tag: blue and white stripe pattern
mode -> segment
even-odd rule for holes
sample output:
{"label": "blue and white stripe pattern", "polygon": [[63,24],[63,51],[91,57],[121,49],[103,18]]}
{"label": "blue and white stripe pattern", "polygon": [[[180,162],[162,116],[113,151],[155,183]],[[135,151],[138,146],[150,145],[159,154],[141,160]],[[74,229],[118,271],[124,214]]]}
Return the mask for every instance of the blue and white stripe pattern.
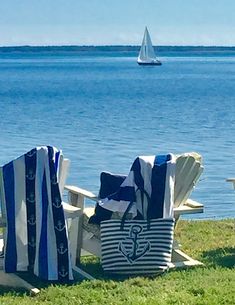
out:
{"label": "blue and white stripe pattern", "polygon": [[133,275],[140,275],[159,274],[167,270],[171,261],[171,256],[173,240],[174,226],[174,220],[171,218],[166,219],[144,220],[135,220],[125,221],[123,228],[120,220],[109,220],[101,222],[101,237],[102,267],[105,272],[112,273]]}
{"label": "blue and white stripe pattern", "polygon": [[38,277],[45,280],[55,280],[64,281],[73,279],[68,242],[68,236],[67,231],[57,177],[60,166],[60,162],[63,157],[60,151],[53,147],[47,146],[43,146],[34,149],[22,156],[3,166],[4,204],[6,209],[7,223],[4,265],[6,272],[26,271],[30,270]]}
{"label": "blue and white stripe pattern", "polygon": [[166,154],[168,155],[150,156],[141,156],[136,158],[127,177],[123,182],[117,192],[100,201],[98,205],[110,211],[123,213],[125,212],[130,202],[134,202],[130,211],[134,217],[137,215],[139,219],[153,219],[173,217],[174,184],[175,176],[175,166],[176,160],[174,154]]}

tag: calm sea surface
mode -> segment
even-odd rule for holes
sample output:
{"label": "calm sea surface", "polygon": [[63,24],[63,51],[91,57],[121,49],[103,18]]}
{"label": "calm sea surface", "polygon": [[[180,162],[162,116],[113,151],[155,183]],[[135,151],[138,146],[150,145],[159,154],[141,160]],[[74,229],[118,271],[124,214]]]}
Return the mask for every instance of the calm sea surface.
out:
{"label": "calm sea surface", "polygon": [[119,173],[127,173],[135,156],[169,153],[180,153],[195,151],[202,154],[205,168],[200,180],[190,197],[205,204],[205,214],[193,216],[197,218],[235,217],[235,192],[230,184],[224,181],[228,177],[235,177],[235,57],[222,52],[215,56],[195,56],[189,53],[183,56],[177,53],[173,56],[162,56],[163,65],[159,67],[141,67],[136,64],[136,54],[132,52],[121,53],[103,52],[82,52],[72,53],[0,53],[0,165],[5,163],[38,145],[53,145],[63,150],[65,156],[71,159],[72,163],[68,182],[97,192],[99,187],[99,174],[103,170]]}

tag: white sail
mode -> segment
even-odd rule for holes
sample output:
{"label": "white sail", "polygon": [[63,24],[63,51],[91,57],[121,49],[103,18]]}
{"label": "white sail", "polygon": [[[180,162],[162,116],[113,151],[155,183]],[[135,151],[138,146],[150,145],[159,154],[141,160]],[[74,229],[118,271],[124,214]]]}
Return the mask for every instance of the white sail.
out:
{"label": "white sail", "polygon": [[139,55],[139,58],[142,60],[152,60],[156,58],[154,50],[152,44],[151,39],[147,28],[146,26],[143,39]]}
{"label": "white sail", "polygon": [[143,39],[141,47],[138,58],[138,63],[153,63],[161,64],[156,58],[156,57],[149,33],[147,28],[146,26]]}

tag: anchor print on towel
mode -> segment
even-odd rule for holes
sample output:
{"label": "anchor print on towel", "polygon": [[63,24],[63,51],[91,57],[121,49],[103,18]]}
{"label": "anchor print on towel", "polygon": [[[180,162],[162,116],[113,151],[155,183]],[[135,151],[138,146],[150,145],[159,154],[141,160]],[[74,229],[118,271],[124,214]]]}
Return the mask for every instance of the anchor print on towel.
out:
{"label": "anchor print on towel", "polygon": [[33,192],[31,192],[27,198],[26,198],[28,202],[33,204],[34,202],[35,204],[35,196]]}
{"label": "anchor print on towel", "polygon": [[27,222],[30,224],[28,225],[34,226],[36,224],[36,220],[35,215],[32,214],[29,218]]}
{"label": "anchor print on towel", "polygon": [[30,158],[34,156],[36,153],[36,149],[32,149],[34,150],[29,151],[26,155]]}
{"label": "anchor print on towel", "polygon": [[34,237],[33,236],[29,242],[28,240],[28,245],[33,248],[37,247],[36,246],[36,241]]}
{"label": "anchor print on towel", "polygon": [[[130,229],[129,235],[123,242],[122,240],[119,244],[119,250],[128,260],[131,264],[141,257],[145,255],[150,249],[150,245],[149,241],[146,240],[144,244],[140,245],[139,241],[142,241],[146,239],[144,238],[139,236],[143,229],[141,226],[137,225],[133,225]],[[124,241],[126,245],[131,243],[132,245],[132,250],[128,251],[124,245]]]}
{"label": "anchor print on towel", "polygon": [[63,205],[62,204],[60,197],[55,197],[53,202],[52,203],[55,208],[59,208]]}
{"label": "anchor print on towel", "polygon": [[63,243],[60,243],[59,248],[57,250],[60,255],[61,255],[65,254],[68,250],[64,245]]}
{"label": "anchor print on towel", "polygon": [[27,173],[26,174],[26,178],[29,180],[34,180],[35,178],[35,173],[33,169],[29,169]]}
{"label": "anchor print on towel", "polygon": [[56,230],[60,232],[64,230],[65,229],[65,225],[62,224],[64,223],[60,220],[58,220],[57,225],[55,227]]}
{"label": "anchor print on towel", "polygon": [[68,274],[68,273],[65,268],[66,267],[62,266],[60,272],[59,270],[59,275],[63,278],[65,278]]}

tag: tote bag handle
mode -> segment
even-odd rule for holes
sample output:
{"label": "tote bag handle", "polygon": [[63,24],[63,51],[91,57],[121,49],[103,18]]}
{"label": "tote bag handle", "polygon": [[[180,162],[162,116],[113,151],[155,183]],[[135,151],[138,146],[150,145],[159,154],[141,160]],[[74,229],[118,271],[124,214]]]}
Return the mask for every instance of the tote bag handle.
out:
{"label": "tote bag handle", "polygon": [[[134,201],[131,201],[127,207],[127,209],[125,211],[121,220],[121,225],[120,229],[122,230],[124,229],[124,225],[127,217],[127,215],[134,203]],[[150,197],[147,192],[143,189],[138,188],[136,191],[136,194],[139,189],[146,197],[148,201],[148,207],[150,202]],[[150,213],[147,213],[147,228],[149,229],[150,227],[150,217],[148,215]],[[142,200],[143,202],[143,197]]]}

